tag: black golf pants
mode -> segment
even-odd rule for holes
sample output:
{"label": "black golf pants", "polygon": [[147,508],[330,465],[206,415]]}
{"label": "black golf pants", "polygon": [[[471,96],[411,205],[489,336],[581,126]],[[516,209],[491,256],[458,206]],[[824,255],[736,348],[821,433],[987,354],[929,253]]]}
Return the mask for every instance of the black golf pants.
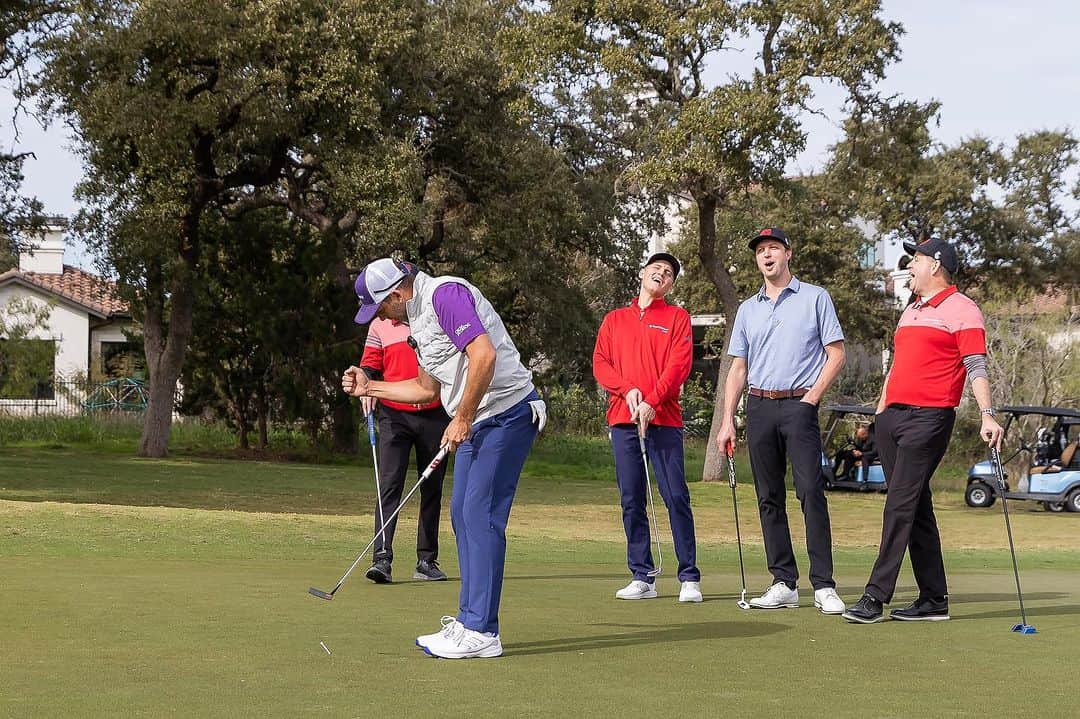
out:
{"label": "black golf pants", "polygon": [[747,440],[769,570],[775,581],[795,587],[798,573],[786,510],[786,467],[790,458],[796,495],[801,505],[806,527],[806,545],[810,561],[810,579],[815,590],[834,587],[830,520],[821,467],[822,450],[817,407],[797,398],[769,399],[750,395],[747,399]]}
{"label": "black golf pants", "polygon": [[939,534],[932,503],[930,480],[946,451],[955,419],[953,408],[930,408],[891,404],[876,419],[877,446],[887,482],[887,495],[883,513],[883,526],[878,556],[865,591],[883,603],[891,602],[905,551],[909,552],[913,572],[922,598],[941,597],[948,595]]}
{"label": "black golf pants", "polygon": [[[380,405],[378,407],[378,448],[381,490],[380,509],[375,518],[375,531],[378,532],[384,517],[388,517],[397,509],[402,497],[414,448],[416,455],[417,474],[421,473],[437,454],[443,433],[450,419],[441,407],[414,412],[409,412]],[[442,490],[447,462],[443,462],[421,486],[419,493],[419,515],[416,550],[417,559],[429,561],[438,559],[438,530],[441,511]],[[385,542],[381,536],[376,539],[374,559],[393,560],[393,541],[397,520],[397,516],[385,529]]]}

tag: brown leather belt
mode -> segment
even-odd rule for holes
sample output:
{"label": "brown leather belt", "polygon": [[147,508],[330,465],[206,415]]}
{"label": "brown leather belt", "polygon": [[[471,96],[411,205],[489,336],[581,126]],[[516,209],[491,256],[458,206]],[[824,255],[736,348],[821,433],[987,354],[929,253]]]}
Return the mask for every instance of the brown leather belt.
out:
{"label": "brown leather belt", "polygon": [[780,399],[799,398],[807,394],[809,389],[805,388],[786,390],[767,390],[751,387],[748,391],[751,396],[774,400]]}

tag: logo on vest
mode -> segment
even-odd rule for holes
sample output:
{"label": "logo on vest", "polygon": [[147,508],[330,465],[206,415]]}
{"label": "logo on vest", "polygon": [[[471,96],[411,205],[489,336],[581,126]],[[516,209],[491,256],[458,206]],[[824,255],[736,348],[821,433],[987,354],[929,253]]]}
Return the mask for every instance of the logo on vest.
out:
{"label": "logo on vest", "polygon": [[649,324],[649,328],[658,330],[666,334],[670,332],[669,328],[662,326],[654,324]]}
{"label": "logo on vest", "polygon": [[471,327],[471,323],[466,323],[459,326],[455,329],[455,335],[460,337],[463,333]]}

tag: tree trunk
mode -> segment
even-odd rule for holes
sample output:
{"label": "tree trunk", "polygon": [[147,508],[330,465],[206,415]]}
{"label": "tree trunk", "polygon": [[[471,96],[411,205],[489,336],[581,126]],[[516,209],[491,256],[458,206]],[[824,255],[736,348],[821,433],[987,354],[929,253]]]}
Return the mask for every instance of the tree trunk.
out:
{"label": "tree trunk", "polygon": [[[359,357],[361,350],[359,345],[357,327],[352,320],[355,310],[355,300],[354,287],[344,256],[344,241],[339,235],[337,239],[339,250],[339,256],[332,271],[335,282],[335,294],[337,315],[343,319],[337,324],[336,341],[347,343],[352,340],[356,354],[351,363],[359,364]],[[334,396],[332,415],[332,451],[352,454],[357,453],[359,449],[356,417],[351,398],[339,389]],[[329,379],[333,386],[339,386],[340,371]]]}
{"label": "tree trunk", "polygon": [[715,215],[720,199],[713,193],[706,192],[695,196],[698,212],[699,234],[699,258],[718,294],[725,323],[721,348],[722,356],[716,387],[713,415],[706,448],[706,456],[702,477],[702,481],[719,481],[724,477],[720,463],[721,455],[713,439],[718,432],[723,419],[724,384],[732,359],[725,354],[730,340],[730,332],[739,304],[735,286],[728,272],[729,261],[725,261],[728,251],[718,254]]}
{"label": "tree trunk", "polygon": [[[167,292],[169,317],[167,331],[164,326],[166,295],[161,267],[157,266],[148,271],[145,300],[146,306],[144,325],[144,349],[149,372],[150,394],[138,451],[138,456],[160,458],[167,456],[176,388],[192,331],[194,304],[193,258],[189,255],[181,257],[182,267],[175,270]],[[191,241],[197,241],[197,236],[189,235]]]}
{"label": "tree trunk", "polygon": [[268,405],[265,386],[261,383],[256,395],[256,406],[258,437],[258,450],[265,451],[268,446]]}

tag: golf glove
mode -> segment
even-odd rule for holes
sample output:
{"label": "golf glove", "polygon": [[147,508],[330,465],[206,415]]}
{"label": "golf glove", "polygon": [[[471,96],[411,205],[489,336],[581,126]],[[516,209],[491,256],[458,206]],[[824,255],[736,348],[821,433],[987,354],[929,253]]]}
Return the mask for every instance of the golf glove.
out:
{"label": "golf glove", "polygon": [[542,400],[529,401],[532,413],[532,421],[538,426],[537,433],[543,431],[547,421],[546,403]]}

